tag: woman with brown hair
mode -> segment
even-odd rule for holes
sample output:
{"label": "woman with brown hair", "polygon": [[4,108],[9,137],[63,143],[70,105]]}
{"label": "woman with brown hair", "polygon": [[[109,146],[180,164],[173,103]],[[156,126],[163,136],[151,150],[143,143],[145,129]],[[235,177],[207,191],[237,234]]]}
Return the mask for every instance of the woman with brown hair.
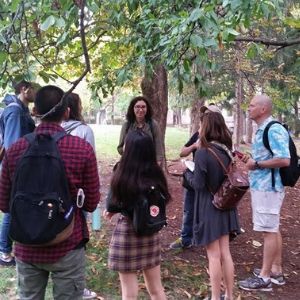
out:
{"label": "woman with brown hair", "polygon": [[[223,169],[218,161],[208,149],[211,148],[218,156],[227,167],[231,160],[232,141],[231,134],[225,123],[223,116],[220,113],[212,112],[203,115],[199,133],[200,143],[201,147],[196,151],[195,160],[195,168],[194,173],[187,173],[187,179],[191,184],[195,191],[194,223],[193,230],[193,244],[203,246],[205,246],[209,262],[209,272],[211,287],[211,295],[208,299],[216,300],[223,299],[233,299],[234,267],[229,247],[229,243],[230,237],[234,237],[240,230],[237,213],[236,209],[223,211],[216,208],[212,203],[213,195],[218,189],[222,183],[225,177]],[[221,286],[222,278],[225,285],[225,296],[221,294]]]}
{"label": "woman with brown hair", "polygon": [[95,152],[95,143],[94,134],[91,128],[86,124],[82,115],[82,107],[81,100],[78,94],[74,93],[70,93],[67,97],[66,101],[69,109],[69,118],[63,122],[61,126],[64,128],[67,133],[76,136],[83,138],[85,140],[93,147],[93,148]]}

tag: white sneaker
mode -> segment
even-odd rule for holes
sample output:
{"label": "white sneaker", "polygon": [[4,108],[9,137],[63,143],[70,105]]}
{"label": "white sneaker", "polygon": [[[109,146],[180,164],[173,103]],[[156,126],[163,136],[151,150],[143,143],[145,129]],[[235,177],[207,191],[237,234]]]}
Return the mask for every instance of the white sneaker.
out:
{"label": "white sneaker", "polygon": [[15,266],[15,260],[13,256],[9,253],[6,253],[0,252],[0,265],[3,266]]}
{"label": "white sneaker", "polygon": [[86,288],[85,287],[83,294],[83,299],[95,299],[97,296],[98,295],[94,292]]}

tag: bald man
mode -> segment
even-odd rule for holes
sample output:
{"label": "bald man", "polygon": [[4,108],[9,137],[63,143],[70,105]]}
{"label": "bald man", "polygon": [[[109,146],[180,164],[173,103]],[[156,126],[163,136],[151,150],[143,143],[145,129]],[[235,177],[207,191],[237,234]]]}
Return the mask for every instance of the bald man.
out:
{"label": "bald man", "polygon": [[[239,282],[239,288],[246,290],[251,290],[272,291],[272,283],[279,285],[285,284],[281,263],[282,249],[282,238],[279,230],[280,212],[284,197],[284,189],[279,172],[279,168],[290,165],[289,140],[289,136],[287,131],[282,125],[277,123],[272,125],[268,132],[269,144],[274,156],[264,147],[263,140],[263,133],[268,123],[272,121],[272,100],[266,95],[256,95],[251,101],[248,109],[250,117],[258,126],[252,146],[252,157],[245,162],[249,172],[252,210],[253,227],[254,231],[262,232],[264,237],[263,260],[261,268],[255,268],[253,274],[256,275]],[[274,173],[275,183],[273,187],[271,168],[275,169]]]}

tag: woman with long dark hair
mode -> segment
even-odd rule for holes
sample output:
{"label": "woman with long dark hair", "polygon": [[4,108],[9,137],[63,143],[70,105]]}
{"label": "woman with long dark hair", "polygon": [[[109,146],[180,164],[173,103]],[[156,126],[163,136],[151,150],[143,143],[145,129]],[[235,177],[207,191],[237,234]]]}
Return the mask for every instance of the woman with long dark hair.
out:
{"label": "woman with long dark hair", "polygon": [[111,180],[111,196],[104,215],[109,219],[117,212],[121,213],[111,239],[109,250],[109,268],[119,272],[119,276],[121,283],[122,295],[122,299],[137,299],[138,295],[138,288],[137,271],[142,270],[147,289],[152,299],[162,300],[166,299],[163,287],[161,282],[160,271],[161,250],[159,232],[149,236],[139,236],[135,233],[132,222],[133,211],[133,207],[141,194],[144,194],[152,187],[158,190],[165,198],[167,203],[171,197],[168,191],[166,179],[163,172],[157,163],[155,149],[153,141],[150,136],[142,131],[131,131],[126,136],[124,152]]}
{"label": "woman with long dark hair", "polygon": [[[234,267],[229,246],[230,237],[234,237],[240,230],[238,222],[237,210],[233,209],[224,211],[216,208],[212,203],[213,195],[221,185],[225,177],[223,169],[218,161],[208,149],[210,147],[227,167],[231,161],[232,139],[231,134],[225,123],[223,116],[219,113],[211,112],[203,115],[199,133],[200,143],[200,148],[196,151],[195,160],[195,168],[194,173],[188,173],[187,178],[192,185],[195,191],[194,223],[193,236],[193,244],[198,245],[205,246],[209,263],[209,273],[212,293],[210,299],[215,300],[224,299],[228,300],[233,299]],[[221,296],[221,286],[222,278],[225,285],[225,296]]]}
{"label": "woman with long dark hair", "polygon": [[158,123],[154,120],[152,116],[153,114],[151,106],[148,100],[143,96],[137,96],[131,100],[130,104],[129,104],[126,116],[126,121],[123,125],[121,130],[119,142],[117,149],[120,155],[124,154],[123,153],[123,149],[124,143],[126,136],[129,132],[139,130],[144,132],[148,134],[152,139],[154,143],[158,162],[161,162],[163,157],[163,152],[161,132]]}

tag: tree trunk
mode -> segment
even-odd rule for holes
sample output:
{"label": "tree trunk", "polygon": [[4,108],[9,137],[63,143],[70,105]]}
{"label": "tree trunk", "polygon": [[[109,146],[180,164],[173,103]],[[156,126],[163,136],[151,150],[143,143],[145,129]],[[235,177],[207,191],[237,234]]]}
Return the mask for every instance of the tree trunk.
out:
{"label": "tree trunk", "polygon": [[236,51],[236,66],[237,78],[235,88],[235,96],[236,100],[235,107],[234,112],[235,110],[234,119],[234,127],[233,140],[233,144],[237,147],[235,148],[239,148],[243,133],[243,123],[241,110],[241,106],[243,99],[243,81],[242,74],[240,70],[240,56],[241,54],[238,48]]}
{"label": "tree trunk", "polygon": [[300,133],[300,123],[299,118],[298,101],[296,96],[294,99],[294,105],[293,105],[295,113],[294,116],[294,136],[298,138]]}
{"label": "tree trunk", "polygon": [[149,75],[146,73],[141,83],[141,87],[143,95],[149,99],[151,106],[153,110],[153,117],[159,124],[162,136],[162,141],[163,145],[164,155],[163,167],[166,168],[165,151],[165,135],[167,118],[168,106],[168,84],[167,73],[163,65],[158,65],[154,70],[153,74]]}
{"label": "tree trunk", "polygon": [[111,103],[111,124],[114,125],[115,123],[114,115],[115,113],[115,100],[116,98],[114,94],[113,93],[111,100],[112,100]]}

